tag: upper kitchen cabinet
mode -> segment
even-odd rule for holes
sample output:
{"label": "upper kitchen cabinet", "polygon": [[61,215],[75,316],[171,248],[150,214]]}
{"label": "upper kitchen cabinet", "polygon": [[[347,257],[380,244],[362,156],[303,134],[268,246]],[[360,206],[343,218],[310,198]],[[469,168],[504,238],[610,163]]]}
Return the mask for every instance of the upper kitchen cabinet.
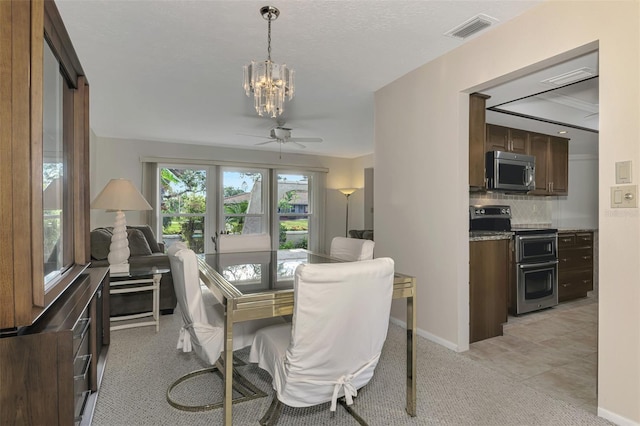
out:
{"label": "upper kitchen cabinet", "polygon": [[469,186],[471,191],[485,190],[485,143],[486,100],[490,97],[479,93],[470,94],[469,103]]}
{"label": "upper kitchen cabinet", "polygon": [[505,151],[522,154],[527,154],[528,148],[528,132],[523,130],[510,128],[491,124],[486,124],[486,136],[485,151]]}
{"label": "upper kitchen cabinet", "polygon": [[0,2],[0,114],[0,208],[3,213],[3,222],[0,231],[0,329],[14,329],[32,324],[81,275],[89,260],[89,86],[54,1],[47,0],[7,0]]}
{"label": "upper kitchen cabinet", "polygon": [[536,180],[535,189],[528,193],[532,195],[567,195],[568,191],[568,139],[536,133],[530,133],[529,155],[535,156],[536,160]]}
{"label": "upper kitchen cabinet", "polygon": [[568,168],[568,145],[569,139],[554,136],[550,136],[549,145],[549,163],[548,170],[550,189],[549,193],[552,195],[568,195],[568,177],[569,173]]}

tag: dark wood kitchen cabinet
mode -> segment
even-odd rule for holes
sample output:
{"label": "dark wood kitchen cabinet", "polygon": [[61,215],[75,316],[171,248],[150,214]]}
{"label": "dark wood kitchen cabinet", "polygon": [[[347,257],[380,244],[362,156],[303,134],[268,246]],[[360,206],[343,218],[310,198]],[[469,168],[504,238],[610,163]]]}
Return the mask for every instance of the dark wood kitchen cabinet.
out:
{"label": "dark wood kitchen cabinet", "polygon": [[535,189],[528,193],[531,195],[567,195],[568,191],[568,139],[536,133],[530,133],[529,149],[528,153],[536,158],[536,170]]}
{"label": "dark wood kitchen cabinet", "polygon": [[560,231],[558,235],[558,301],[562,302],[587,296],[587,292],[593,290],[593,232],[564,232]]}
{"label": "dark wood kitchen cabinet", "polygon": [[486,131],[485,127],[486,117],[486,100],[490,97],[479,93],[470,94],[469,103],[469,186],[471,191],[484,190],[486,186],[485,173],[485,143]]}
{"label": "dark wood kitchen cabinet", "polygon": [[470,343],[501,335],[503,334],[503,324],[508,320],[507,307],[507,300],[509,269],[510,239],[474,241],[469,242],[470,250],[470,280],[469,285],[470,315]]}
{"label": "dark wood kitchen cabinet", "polygon": [[550,136],[549,141],[549,159],[548,172],[550,188],[549,193],[552,195],[568,195],[568,139],[554,136]]}
{"label": "dark wood kitchen cabinet", "polygon": [[485,151],[506,151],[521,154],[527,154],[528,150],[528,143],[529,135],[527,131],[500,126],[492,124],[486,124],[486,136]]}

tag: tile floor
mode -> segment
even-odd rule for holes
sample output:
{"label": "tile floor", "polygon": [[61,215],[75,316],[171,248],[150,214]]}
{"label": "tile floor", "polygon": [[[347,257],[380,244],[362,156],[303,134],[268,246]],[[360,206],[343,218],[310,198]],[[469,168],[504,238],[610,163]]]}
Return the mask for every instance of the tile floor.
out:
{"label": "tile floor", "polygon": [[598,305],[596,297],[591,296],[573,301],[563,303],[553,308],[516,317],[509,316],[508,322],[504,327],[504,335],[471,344],[467,356],[498,372],[519,380],[528,385],[541,391],[596,414],[597,408],[597,333]]}

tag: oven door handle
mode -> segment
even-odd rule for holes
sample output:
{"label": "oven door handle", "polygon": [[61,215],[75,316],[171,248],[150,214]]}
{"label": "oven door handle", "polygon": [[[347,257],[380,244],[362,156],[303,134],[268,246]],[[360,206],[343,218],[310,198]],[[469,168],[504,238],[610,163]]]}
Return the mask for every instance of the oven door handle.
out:
{"label": "oven door handle", "polygon": [[535,234],[537,235],[525,236],[517,235],[517,238],[521,241],[525,241],[538,239],[545,238],[556,238],[556,234]]}
{"label": "oven door handle", "polygon": [[553,261],[541,263],[533,263],[519,264],[519,268],[521,269],[525,269],[538,268],[547,267],[555,265],[559,263],[558,259]]}

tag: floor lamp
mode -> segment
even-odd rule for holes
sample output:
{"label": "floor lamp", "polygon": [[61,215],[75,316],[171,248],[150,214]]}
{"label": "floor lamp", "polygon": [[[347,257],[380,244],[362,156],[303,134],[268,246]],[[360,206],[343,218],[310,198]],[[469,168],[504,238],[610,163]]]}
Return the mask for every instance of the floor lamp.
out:
{"label": "floor lamp", "polygon": [[126,228],[126,218],[123,211],[131,211],[152,210],[152,208],[129,179],[111,179],[90,205],[92,209],[102,209],[113,212],[115,211],[116,215],[108,258],[111,274],[122,274],[124,275],[129,273],[129,265],[128,260],[130,253]]}
{"label": "floor lamp", "polygon": [[349,207],[349,199],[350,195],[354,193],[357,189],[358,188],[341,188],[343,189],[338,189],[342,194],[346,196],[347,201],[346,208],[346,215],[345,232],[345,236],[348,237],[348,229]]}

